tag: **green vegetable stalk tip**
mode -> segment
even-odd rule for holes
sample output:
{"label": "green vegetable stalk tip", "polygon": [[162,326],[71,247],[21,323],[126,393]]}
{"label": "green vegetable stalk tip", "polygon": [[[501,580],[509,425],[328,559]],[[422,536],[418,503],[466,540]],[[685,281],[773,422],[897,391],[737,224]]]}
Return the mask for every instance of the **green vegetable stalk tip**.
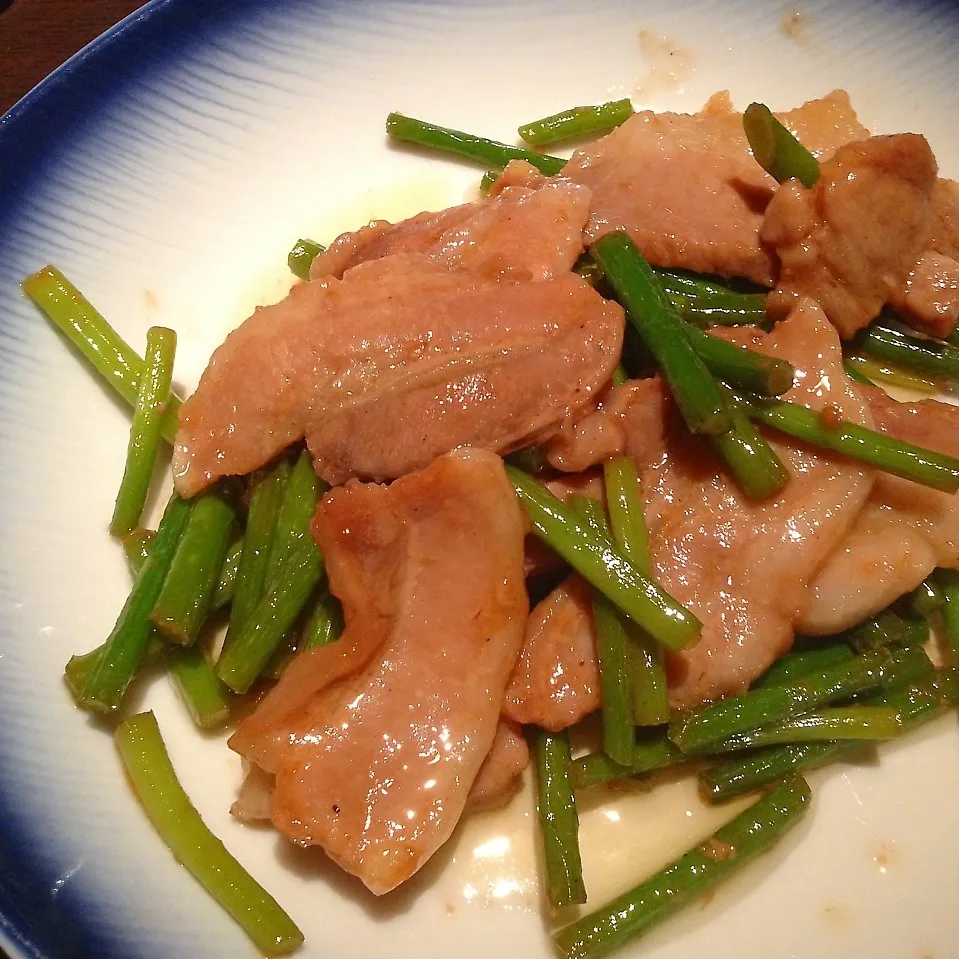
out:
{"label": "green vegetable stalk tip", "polygon": [[387,134],[393,139],[468,159],[489,167],[502,169],[513,159],[524,159],[548,176],[558,173],[566,163],[563,159],[512,146],[452,129],[438,126],[393,112],[389,114],[386,123]]}
{"label": "green vegetable stalk tip", "polygon": [[523,125],[518,129],[519,137],[532,146],[541,147],[566,140],[596,135],[607,132],[622,124],[634,114],[630,99],[621,99],[594,106],[581,106],[569,109]]}
{"label": "green vegetable stalk tip", "polygon": [[[106,320],[63,274],[53,266],[46,266],[37,273],[26,278],[22,284],[24,292],[60,330],[111,388],[131,407],[135,405],[139,386],[145,366],[144,361],[119,335]],[[180,399],[171,393],[162,419],[162,437],[172,444],[177,428]]]}
{"label": "green vegetable stalk tip", "polygon": [[766,106],[760,103],[751,103],[743,115],[743,126],[750,147],[757,162],[780,183],[795,178],[808,188],[813,187],[820,177],[819,162],[770,111]]}
{"label": "green vegetable stalk tip", "polygon": [[245,870],[208,829],[177,779],[153,713],[145,712],[121,722],[115,733],[115,741],[133,789],[156,831],[175,857],[243,929],[263,955],[270,957],[288,955],[303,943],[302,933],[276,902]]}

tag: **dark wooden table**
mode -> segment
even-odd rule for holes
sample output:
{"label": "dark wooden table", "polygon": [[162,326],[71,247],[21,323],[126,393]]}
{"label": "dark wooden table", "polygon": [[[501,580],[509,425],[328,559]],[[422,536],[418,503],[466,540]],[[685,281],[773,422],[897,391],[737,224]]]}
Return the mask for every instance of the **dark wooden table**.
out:
{"label": "dark wooden table", "polygon": [[56,67],[105,30],[141,5],[144,0],[11,0],[0,0],[0,115]]}

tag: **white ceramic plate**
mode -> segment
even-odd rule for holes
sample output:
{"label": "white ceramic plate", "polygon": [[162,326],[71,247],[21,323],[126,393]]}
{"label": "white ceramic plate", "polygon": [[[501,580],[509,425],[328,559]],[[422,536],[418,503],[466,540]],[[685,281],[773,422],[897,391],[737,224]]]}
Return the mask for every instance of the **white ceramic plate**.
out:
{"label": "white ceramic plate", "polygon": [[[959,9],[955,4],[687,2],[444,0],[156,0],[68,63],[0,121],[0,810],[0,940],[15,957],[122,959],[244,957],[255,951],[161,846],[126,788],[110,738],[71,706],[60,679],[66,657],[99,644],[109,631],[129,583],[124,562],[105,532],[125,446],[126,416],[19,294],[19,279],[49,261],[60,266],[139,349],[149,324],[163,323],[179,330],[178,380],[188,391],[226,331],[290,285],[284,255],[300,234],[325,240],[374,216],[397,217],[471,196],[480,171],[388,147],[382,122],[391,108],[508,140],[520,122],[577,103],[631,96],[638,107],[696,109],[717,89],[728,88],[740,106],[759,98],[778,108],[845,86],[867,125],[879,132],[914,130],[927,134],[946,174],[959,175],[955,96]],[[816,800],[807,821],[775,851],[713,897],[626,952],[670,959],[697,957],[944,959],[959,956],[959,736],[952,716],[881,753],[881,764],[847,765],[815,778]],[[269,832],[241,828],[227,816],[240,768],[220,736],[198,737],[162,681],[147,691],[184,784],[216,833],[289,910],[308,936],[304,957],[550,956],[540,911],[529,797],[520,797],[505,816],[476,817],[407,890],[377,902],[315,853],[291,852]],[[595,898],[634,881],[713,828],[686,783],[603,808],[586,803],[587,877]]]}

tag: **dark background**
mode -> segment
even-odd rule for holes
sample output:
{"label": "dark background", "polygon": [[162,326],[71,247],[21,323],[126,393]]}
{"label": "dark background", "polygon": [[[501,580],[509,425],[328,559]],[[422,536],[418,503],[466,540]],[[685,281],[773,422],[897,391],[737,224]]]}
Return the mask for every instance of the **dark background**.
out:
{"label": "dark background", "polygon": [[140,6],[144,0],[11,0],[0,0],[0,115],[62,62],[109,27]]}

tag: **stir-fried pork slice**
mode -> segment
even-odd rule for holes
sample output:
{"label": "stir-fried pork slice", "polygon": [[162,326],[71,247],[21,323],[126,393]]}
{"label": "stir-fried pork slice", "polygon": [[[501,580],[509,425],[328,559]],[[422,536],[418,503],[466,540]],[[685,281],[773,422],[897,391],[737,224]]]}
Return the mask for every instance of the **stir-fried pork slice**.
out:
{"label": "stir-fried pork slice", "polygon": [[937,337],[946,337],[954,330],[959,319],[959,262],[935,252],[925,252],[910,271],[903,288],[891,296],[890,305],[910,324],[921,331]]}
{"label": "stir-fried pork slice", "polygon": [[610,390],[603,395],[595,408],[587,411],[577,420],[567,421],[546,445],[546,455],[550,465],[565,472],[578,473],[613,456],[627,454],[636,461],[638,469],[645,468],[662,454],[666,421],[664,415],[667,390],[660,376],[642,380],[631,380]]}
{"label": "stir-fried pork slice", "polygon": [[892,295],[903,288],[929,234],[932,215],[932,196],[937,180],[937,164],[925,138],[911,133],[871,138],[843,146],[821,166],[821,176],[812,190],[792,180],[781,186],[768,207],[762,229],[763,239],[774,247],[781,263],[777,286],[767,300],[767,310],[773,315],[785,315],[802,296],[816,300],[845,339],[872,320]]}
{"label": "stir-fried pork slice", "polygon": [[[771,286],[777,274],[775,258],[759,239],[763,214],[776,185],[751,156],[742,126],[742,114],[733,109],[726,95],[716,95],[698,115],[640,111],[620,127],[572,156],[561,175],[590,187],[592,215],[585,231],[589,242],[614,229],[626,228],[648,260],[655,265],[747,278]],[[840,91],[779,116],[815,152],[829,156],[840,144],[869,135],[857,121],[846,94]]]}
{"label": "stir-fried pork slice", "polygon": [[567,728],[600,707],[600,694],[596,647],[591,608],[592,598],[591,587],[574,573],[536,606],[530,614],[520,655],[507,686],[503,710],[505,716],[519,723],[536,725],[555,731]]}
{"label": "stir-fried pork slice", "polygon": [[[959,568],[959,501],[958,496],[936,491],[886,474],[879,474],[869,499],[852,529],[828,558],[816,576],[799,628],[812,635],[828,635],[852,627],[883,609],[900,596],[916,587],[936,567]],[[959,408],[930,399],[914,404],[899,403],[877,388],[864,387],[878,429],[907,442],[959,457]]]}
{"label": "stir-fried pork slice", "polygon": [[941,178],[936,184],[932,199],[932,226],[924,251],[910,273],[904,288],[892,296],[891,304],[909,322],[918,329],[935,336],[944,337],[950,334],[959,320],[959,182]]}
{"label": "stir-fried pork slice", "polygon": [[[535,283],[488,282],[465,270],[449,270],[424,256],[398,254],[355,267],[344,280],[329,279],[297,285],[283,302],[257,311],[217,349],[195,392],[181,408],[174,454],[174,477],[180,495],[191,496],[221,476],[250,472],[302,437],[318,449],[334,416],[386,401],[392,409],[404,393],[416,391],[446,410],[449,403],[469,405],[470,412],[423,412],[420,423],[443,422],[443,441],[420,435],[393,437],[392,459],[377,452],[377,479],[394,477],[454,447],[475,443],[499,450],[553,424],[557,426],[607,381],[618,357],[623,329],[622,309],[600,297],[573,273]],[[474,378],[506,386],[498,370],[510,367],[519,379],[500,395],[458,395],[456,388]],[[338,454],[329,478],[338,481],[361,472]],[[567,375],[557,378],[551,354],[554,349],[567,359]],[[357,465],[366,452],[357,444]],[[523,418],[535,413],[532,425]]]}
{"label": "stir-fried pork slice", "polygon": [[[522,774],[529,765],[530,754],[521,726],[509,720],[501,718],[490,750],[480,767],[467,798],[467,810],[487,809],[500,805],[509,799],[518,788]],[[234,817],[246,824],[270,823],[273,790],[275,786],[275,777],[254,763],[249,768],[230,811]]]}
{"label": "stir-fried pork slice", "polygon": [[467,800],[467,809],[487,809],[501,804],[510,798],[519,786],[521,776],[530,763],[530,753],[521,726],[507,719],[501,718],[491,747],[474,781]]}
{"label": "stir-fried pork slice", "polygon": [[489,278],[543,279],[568,271],[582,251],[582,229],[589,215],[590,191],[584,186],[558,179],[537,181],[533,190],[521,185],[502,188],[484,199],[434,213],[423,213],[394,225],[380,220],[354,233],[341,234],[311,265],[311,279],[332,275],[340,278],[345,271],[361,263],[397,253],[426,254],[445,266],[468,269]]}
{"label": "stir-fried pork slice", "polygon": [[[301,844],[316,844],[378,895],[387,892],[414,874],[450,835],[463,810],[472,785],[493,744],[506,685],[521,644],[528,607],[522,572],[524,527],[517,501],[499,458],[485,451],[467,450],[445,455],[421,472],[404,477],[388,487],[353,482],[328,494],[318,508],[313,529],[326,561],[331,589],[343,601],[346,627],[340,643],[376,649],[363,668],[324,687],[291,710],[283,701],[283,679],[229,741],[233,748],[277,777],[270,808],[273,824],[283,835]],[[274,727],[259,721],[258,710],[269,710],[279,719]],[[357,631],[370,630],[375,636],[363,642]]]}
{"label": "stir-fried pork slice", "polygon": [[[462,444],[505,452],[545,440],[608,382],[621,348],[622,322],[618,310],[605,307],[573,276],[550,282],[550,291],[543,290],[545,283],[521,285],[510,297],[510,311],[526,310],[556,324],[543,348],[515,341],[499,355],[489,357],[449,381],[409,387],[333,412],[314,424],[306,437],[318,473],[334,485],[354,475],[379,480],[417,470],[439,455]],[[496,300],[508,295],[502,290]]]}

